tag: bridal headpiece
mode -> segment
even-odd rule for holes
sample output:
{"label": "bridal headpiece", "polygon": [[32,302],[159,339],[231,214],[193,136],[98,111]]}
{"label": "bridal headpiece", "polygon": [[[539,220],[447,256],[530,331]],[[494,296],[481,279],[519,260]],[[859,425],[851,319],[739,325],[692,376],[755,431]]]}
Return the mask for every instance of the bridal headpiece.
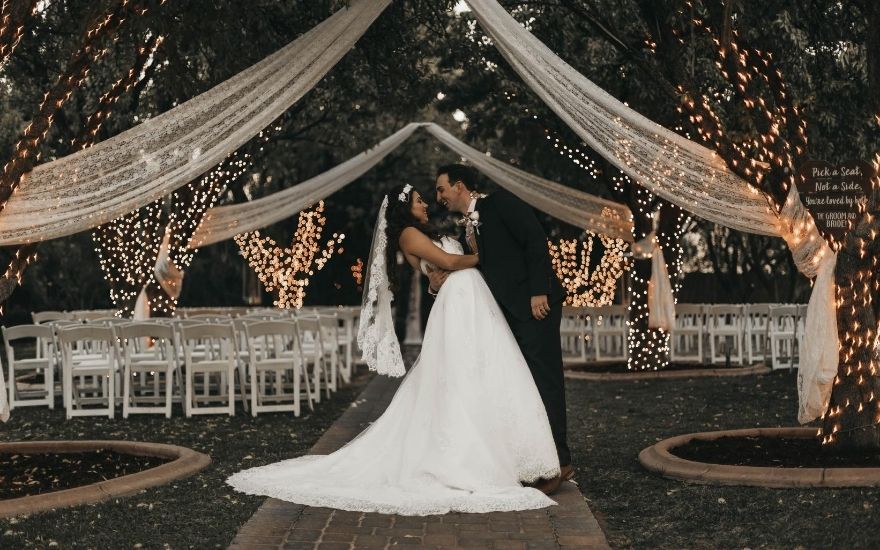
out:
{"label": "bridal headpiece", "polygon": [[409,197],[413,187],[411,184],[406,184],[403,188],[402,192],[398,196],[398,200],[401,202],[409,202]]}
{"label": "bridal headpiece", "polygon": [[[358,345],[369,368],[379,373],[394,377],[403,376],[406,371],[394,327],[394,322],[391,310],[391,304],[393,297],[386,270],[387,228],[386,212],[389,204],[389,198],[386,194],[382,202],[376,222],[366,273],[357,340]],[[407,184],[397,198],[402,202],[409,199],[406,195],[413,187]]]}

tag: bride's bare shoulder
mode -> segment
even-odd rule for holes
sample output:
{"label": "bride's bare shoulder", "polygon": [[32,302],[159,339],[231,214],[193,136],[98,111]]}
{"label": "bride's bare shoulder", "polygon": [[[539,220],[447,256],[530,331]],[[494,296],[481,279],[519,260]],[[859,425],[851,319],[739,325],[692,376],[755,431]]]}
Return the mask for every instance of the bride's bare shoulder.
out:
{"label": "bride's bare shoulder", "polygon": [[427,235],[418,228],[413,226],[408,227],[404,228],[400,235],[400,242],[402,243],[408,241],[420,241],[424,239],[428,239]]}
{"label": "bride's bare shoulder", "polygon": [[404,234],[409,235],[420,235],[424,236],[426,234],[418,228],[414,226],[408,226],[403,229],[403,230],[401,234],[404,235]]}

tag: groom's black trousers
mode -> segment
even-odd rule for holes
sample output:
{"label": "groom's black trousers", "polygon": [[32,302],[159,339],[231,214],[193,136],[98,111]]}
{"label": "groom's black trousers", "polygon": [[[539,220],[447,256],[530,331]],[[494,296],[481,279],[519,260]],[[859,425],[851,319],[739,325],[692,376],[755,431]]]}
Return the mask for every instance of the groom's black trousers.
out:
{"label": "groom's black trousers", "polygon": [[502,307],[508,323],[528,364],[545,407],[561,465],[572,464],[566,436],[566,413],[564,379],[561,347],[560,328],[562,313],[562,304],[551,304],[551,311],[545,319],[539,320],[532,317],[524,321],[518,320]]}

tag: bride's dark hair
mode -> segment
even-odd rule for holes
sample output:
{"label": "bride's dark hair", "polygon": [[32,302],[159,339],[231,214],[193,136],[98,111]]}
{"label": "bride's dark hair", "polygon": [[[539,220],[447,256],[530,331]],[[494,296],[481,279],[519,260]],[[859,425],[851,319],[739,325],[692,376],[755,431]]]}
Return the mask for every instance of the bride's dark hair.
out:
{"label": "bride's dark hair", "polygon": [[404,229],[411,226],[416,228],[432,239],[439,240],[443,234],[432,224],[424,224],[414,217],[412,213],[412,203],[416,189],[412,187],[406,195],[405,201],[400,201],[400,195],[404,193],[404,184],[393,187],[387,194],[388,204],[385,211],[387,240],[386,251],[386,268],[388,281],[392,292],[397,293],[399,284],[397,261],[397,253],[400,248],[399,239]]}

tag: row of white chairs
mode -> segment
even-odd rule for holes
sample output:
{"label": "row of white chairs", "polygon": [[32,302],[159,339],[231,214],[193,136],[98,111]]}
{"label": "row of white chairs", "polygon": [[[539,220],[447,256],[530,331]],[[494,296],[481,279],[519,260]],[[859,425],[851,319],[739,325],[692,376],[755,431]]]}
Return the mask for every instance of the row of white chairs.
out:
{"label": "row of white chairs", "polygon": [[[804,334],[806,304],[677,304],[675,312],[675,326],[670,335],[670,360],[674,362],[751,365],[769,362],[772,368],[796,368],[799,360],[799,347]],[[561,334],[564,359],[567,363],[610,362],[627,361],[628,315],[627,306],[612,305],[592,308],[564,307]]]}
{"label": "row of white chairs", "polygon": [[[299,416],[301,399],[305,398],[310,408],[337,389],[337,377],[348,383],[353,367],[351,348],[358,309],[330,307],[293,313],[276,310],[256,310],[234,318],[210,314],[180,318],[134,321],[111,317],[97,317],[87,321],[65,318],[64,312],[44,312],[33,316],[40,324],[4,327],[10,408],[42,405],[54,408],[55,396],[59,388],[68,417],[103,414],[113,418],[117,402],[121,402],[123,418],[135,413],[162,413],[170,418],[172,402],[181,401],[186,415],[218,413],[235,414],[236,387],[243,407],[251,412],[290,411]],[[33,349],[28,358],[15,351],[28,347]],[[55,386],[56,372],[60,373],[60,388]]]}
{"label": "row of white chairs", "polygon": [[[339,325],[337,333],[339,342],[343,349],[344,360],[340,366],[340,373],[345,383],[349,383],[352,366],[363,361],[353,355],[360,312],[360,306],[316,306],[297,310],[283,310],[272,308],[232,307],[202,308],[177,308],[174,318],[153,318],[154,322],[173,322],[180,319],[210,321],[245,317],[266,319],[289,318],[298,314],[325,315],[336,315]],[[128,322],[132,320],[114,316],[115,310],[80,310],[76,311],[54,311],[32,312],[32,318],[35,325],[50,322],[54,324],[65,323],[72,321],[111,324]]]}

